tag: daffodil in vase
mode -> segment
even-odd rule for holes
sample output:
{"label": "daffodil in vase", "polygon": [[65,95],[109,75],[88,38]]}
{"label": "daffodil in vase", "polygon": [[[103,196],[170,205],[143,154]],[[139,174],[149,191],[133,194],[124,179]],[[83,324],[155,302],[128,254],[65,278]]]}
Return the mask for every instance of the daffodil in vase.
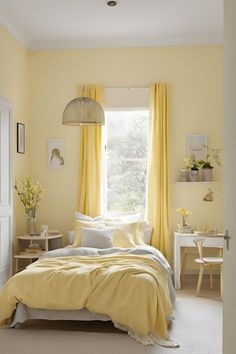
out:
{"label": "daffodil in vase", "polygon": [[187,225],[186,221],[188,217],[192,215],[192,213],[191,211],[181,207],[176,209],[177,213],[181,216],[182,222],[181,224],[178,224],[178,232],[181,233],[191,233],[192,231],[192,229],[190,225]]}
{"label": "daffodil in vase", "polygon": [[19,195],[20,199],[24,206],[26,214],[27,214],[27,234],[30,235],[34,235],[36,232],[36,222],[37,224],[36,215],[36,211],[39,205],[44,192],[44,190],[38,181],[35,185],[31,177],[23,177],[21,178],[16,179],[14,187],[18,195]]}

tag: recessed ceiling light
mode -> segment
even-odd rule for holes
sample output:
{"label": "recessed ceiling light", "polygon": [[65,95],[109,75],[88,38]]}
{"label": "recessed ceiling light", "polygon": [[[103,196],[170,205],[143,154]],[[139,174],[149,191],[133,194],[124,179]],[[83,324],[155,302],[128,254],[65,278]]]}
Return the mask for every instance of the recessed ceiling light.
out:
{"label": "recessed ceiling light", "polygon": [[113,7],[117,5],[117,1],[111,0],[109,1],[107,1],[107,5]]}

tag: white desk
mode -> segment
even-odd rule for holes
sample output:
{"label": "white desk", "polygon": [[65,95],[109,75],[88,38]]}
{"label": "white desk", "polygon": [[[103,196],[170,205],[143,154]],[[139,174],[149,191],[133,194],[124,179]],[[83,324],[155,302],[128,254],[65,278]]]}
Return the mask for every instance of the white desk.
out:
{"label": "white desk", "polygon": [[223,234],[211,235],[198,235],[191,233],[193,234],[184,234],[174,233],[174,262],[173,266],[174,270],[174,274],[175,288],[180,290],[181,286],[180,278],[181,270],[181,247],[196,247],[195,243],[192,241],[200,238],[205,238],[204,247],[208,247],[223,248],[224,244],[224,238]]}

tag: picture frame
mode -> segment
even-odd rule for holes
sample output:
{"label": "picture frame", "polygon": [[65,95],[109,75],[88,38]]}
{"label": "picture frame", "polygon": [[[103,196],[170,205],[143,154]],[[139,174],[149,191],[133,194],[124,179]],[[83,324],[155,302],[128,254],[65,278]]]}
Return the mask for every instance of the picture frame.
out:
{"label": "picture frame", "polygon": [[17,153],[25,154],[25,125],[22,123],[17,123]]}
{"label": "picture frame", "polygon": [[62,138],[49,138],[48,141],[48,168],[51,169],[64,169],[65,163],[65,156],[64,139]]}
{"label": "picture frame", "polygon": [[189,134],[191,135],[187,135],[187,156],[188,158],[192,158],[194,154],[196,160],[203,160],[206,158],[207,152],[207,135],[193,134]]}

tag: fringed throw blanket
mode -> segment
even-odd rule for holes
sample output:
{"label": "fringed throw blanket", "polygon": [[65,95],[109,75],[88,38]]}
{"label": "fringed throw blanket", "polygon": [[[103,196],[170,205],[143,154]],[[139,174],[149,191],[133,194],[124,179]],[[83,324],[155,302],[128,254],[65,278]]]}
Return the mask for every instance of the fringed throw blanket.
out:
{"label": "fringed throw blanket", "polygon": [[94,313],[105,314],[109,316],[117,327],[124,329],[133,337],[144,344],[155,344],[159,338],[168,339],[167,320],[172,311],[172,307],[169,294],[167,275],[164,269],[149,256],[116,253],[102,256],[76,256],[42,259],[30,265],[23,271],[15,275],[7,282],[0,296],[0,324],[4,325],[14,311],[19,301],[31,308],[43,309],[72,310],[78,310],[85,308]]}

